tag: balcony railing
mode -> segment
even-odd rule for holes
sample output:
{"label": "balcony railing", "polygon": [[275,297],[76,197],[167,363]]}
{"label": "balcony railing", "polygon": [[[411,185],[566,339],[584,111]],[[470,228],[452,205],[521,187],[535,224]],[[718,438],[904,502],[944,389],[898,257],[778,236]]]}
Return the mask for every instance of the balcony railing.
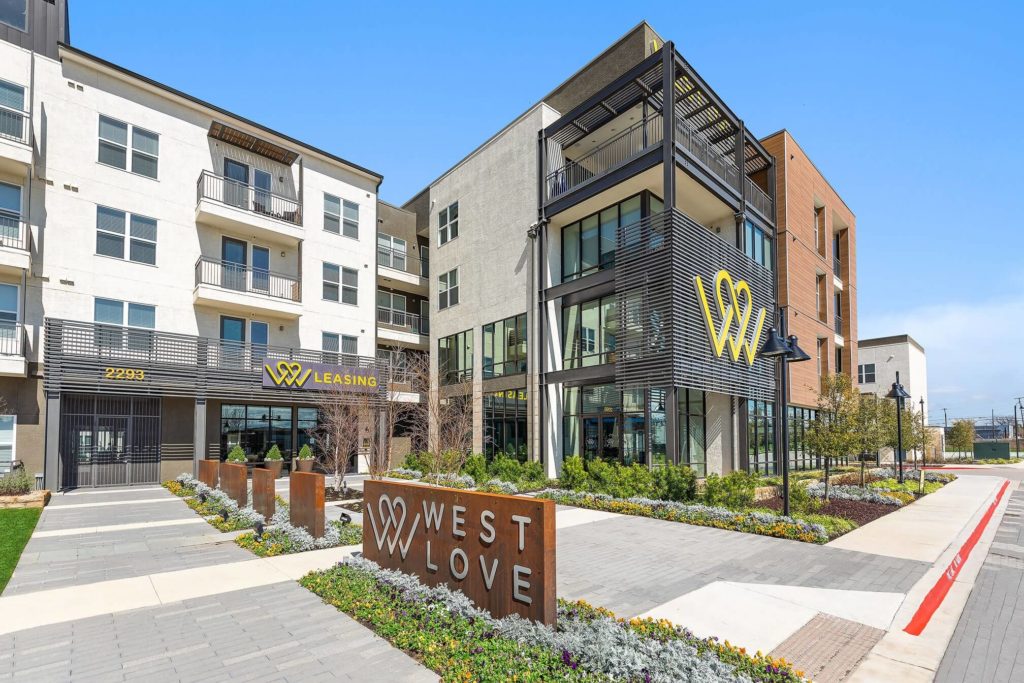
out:
{"label": "balcony railing", "polygon": [[454,370],[446,370],[442,368],[439,372],[441,385],[449,385],[462,383],[472,381],[473,375],[472,369]]}
{"label": "balcony railing", "polygon": [[28,145],[30,128],[28,124],[30,120],[29,114],[23,111],[0,105],[0,138],[8,139]]}
{"label": "balcony railing", "polygon": [[302,222],[301,204],[295,199],[286,197],[203,170],[197,182],[197,203],[204,199],[216,201],[245,211],[301,226]]}
{"label": "balcony railing", "polygon": [[2,321],[0,324],[0,356],[25,356],[26,341],[25,328],[23,324],[19,322],[12,322]]}
{"label": "balcony railing", "polygon": [[209,285],[228,290],[262,295],[295,302],[301,301],[301,284],[298,278],[238,264],[200,256],[195,265],[195,285]]}
{"label": "balcony railing", "polygon": [[546,176],[547,199],[553,199],[563,195],[595,178],[605,174],[661,142],[663,138],[663,127],[661,114],[655,114],[641,120],[577,159],[570,160],[560,167]]}
{"label": "balcony railing", "polygon": [[842,323],[843,323],[842,317],[838,315],[834,315],[834,330],[836,334],[842,335],[843,331]]}
{"label": "balcony railing", "polygon": [[378,324],[391,328],[415,334],[429,334],[429,318],[414,314],[378,306],[377,313],[377,320]]}
{"label": "balcony railing", "polygon": [[412,256],[405,251],[383,246],[377,246],[377,262],[379,267],[385,267],[417,275],[424,278],[429,277],[429,264],[428,259]]}
{"label": "balcony railing", "polygon": [[719,178],[738,192],[740,188],[739,182],[740,174],[736,165],[711,146],[706,137],[696,131],[684,118],[676,116],[675,123],[676,142],[685,148]]}
{"label": "balcony railing", "polygon": [[0,214],[0,247],[4,247],[26,251],[30,251],[30,231],[27,224],[19,218],[4,215]]}
{"label": "balcony railing", "polygon": [[773,203],[770,197],[748,177],[744,177],[746,198],[751,205],[764,216],[770,220],[774,220],[773,207]]}
{"label": "balcony railing", "polygon": [[841,278],[841,262],[839,258],[833,257],[833,270],[834,274],[837,278]]}

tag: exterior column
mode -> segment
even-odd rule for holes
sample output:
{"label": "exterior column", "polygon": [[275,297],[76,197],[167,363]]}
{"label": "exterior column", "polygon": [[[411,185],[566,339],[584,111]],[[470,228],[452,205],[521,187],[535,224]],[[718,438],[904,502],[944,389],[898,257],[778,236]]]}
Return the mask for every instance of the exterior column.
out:
{"label": "exterior column", "polygon": [[197,398],[195,401],[194,418],[194,453],[193,476],[198,476],[198,463],[206,458],[206,450],[205,446],[207,419],[207,404],[205,398]]}
{"label": "exterior column", "polygon": [[44,488],[52,491],[60,489],[60,480],[61,468],[59,446],[60,440],[61,404],[59,392],[45,392],[45,435],[44,458]]}

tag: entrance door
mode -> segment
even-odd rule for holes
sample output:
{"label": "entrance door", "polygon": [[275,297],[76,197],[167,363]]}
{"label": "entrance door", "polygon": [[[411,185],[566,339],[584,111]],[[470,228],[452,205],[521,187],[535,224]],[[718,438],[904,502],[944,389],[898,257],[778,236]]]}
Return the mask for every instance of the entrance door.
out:
{"label": "entrance door", "polygon": [[258,321],[250,321],[251,364],[253,368],[260,368],[267,354],[267,348],[269,341],[269,326],[266,322]]}
{"label": "entrance door", "polygon": [[225,203],[245,209],[249,208],[248,198],[249,188],[249,169],[247,165],[229,158],[224,158],[224,199]]}
{"label": "entrance door", "polygon": [[595,415],[591,416],[583,416],[581,420],[583,455],[585,459],[602,459],[610,461],[616,461],[620,459],[621,442],[619,417],[615,415]]}
{"label": "entrance door", "polygon": [[246,291],[247,249],[247,242],[223,236],[222,241],[222,286],[226,288],[241,291]]}
{"label": "entrance door", "polygon": [[243,353],[246,336],[245,331],[246,323],[244,319],[225,316],[220,317],[220,334],[221,344],[220,367],[237,368],[243,365]]}
{"label": "entrance door", "polygon": [[61,397],[60,433],[59,442],[61,488],[67,488],[158,483],[160,471],[160,399],[148,397],[82,395],[66,394]]}
{"label": "entrance door", "polygon": [[[21,187],[11,184],[0,182],[0,239],[4,245],[20,247],[20,226],[22,202],[21,195]],[[4,118],[0,114],[0,122]]]}
{"label": "entrance door", "polygon": [[270,253],[268,248],[253,245],[252,250],[252,289],[259,292],[270,293],[270,277],[269,273],[270,269]]}
{"label": "entrance door", "polygon": [[263,214],[271,214],[271,175],[265,171],[254,169],[253,174],[254,198],[254,203],[253,208],[255,212]]}

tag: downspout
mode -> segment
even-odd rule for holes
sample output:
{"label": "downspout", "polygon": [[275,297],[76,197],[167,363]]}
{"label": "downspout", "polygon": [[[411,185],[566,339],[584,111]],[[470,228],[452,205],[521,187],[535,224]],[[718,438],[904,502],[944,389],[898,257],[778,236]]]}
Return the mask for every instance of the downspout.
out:
{"label": "downspout", "polygon": [[533,394],[537,407],[537,428],[538,460],[546,468],[545,427],[546,386],[544,380],[545,366],[543,343],[541,331],[545,329],[544,320],[543,273],[543,263],[545,258],[544,241],[547,221],[544,208],[546,152],[544,132],[543,128],[538,131],[538,217],[537,222],[528,229],[527,234],[531,241],[529,272],[529,310],[534,313],[528,317],[528,333],[533,341],[528,347],[533,349],[534,361],[532,365],[528,362],[528,366],[535,375]]}

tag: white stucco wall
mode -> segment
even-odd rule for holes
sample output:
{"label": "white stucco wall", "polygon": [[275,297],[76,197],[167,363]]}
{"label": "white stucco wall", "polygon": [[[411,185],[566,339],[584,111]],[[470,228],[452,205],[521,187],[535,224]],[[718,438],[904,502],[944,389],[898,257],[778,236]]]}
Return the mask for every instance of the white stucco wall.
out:
{"label": "white stucco wall", "polygon": [[[898,372],[900,376],[900,382],[911,396],[908,400],[916,412],[921,410],[921,399],[924,398],[924,412],[927,416],[929,408],[926,353],[908,341],[877,346],[858,346],[858,365],[875,364],[875,383],[858,384],[858,389],[863,393],[872,393],[883,397],[889,392]],[[853,377],[857,377],[859,373],[855,372]]]}

